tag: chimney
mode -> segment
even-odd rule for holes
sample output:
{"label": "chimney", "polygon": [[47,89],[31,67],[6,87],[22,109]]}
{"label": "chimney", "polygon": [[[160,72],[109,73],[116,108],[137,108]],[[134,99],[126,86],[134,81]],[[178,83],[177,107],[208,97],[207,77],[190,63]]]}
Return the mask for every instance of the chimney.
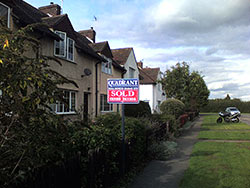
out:
{"label": "chimney", "polygon": [[143,69],[143,62],[141,61],[139,62],[137,62],[138,67],[142,69]]}
{"label": "chimney", "polygon": [[45,6],[37,8],[39,9],[39,10],[48,15],[51,16],[61,15],[61,7],[57,4],[52,3],[54,2],[50,2],[50,5]]}
{"label": "chimney", "polygon": [[80,34],[86,37],[90,40],[91,40],[92,44],[93,43],[97,42],[95,41],[96,35],[96,33],[94,29],[93,28],[92,26],[89,30],[83,30],[79,31]]}

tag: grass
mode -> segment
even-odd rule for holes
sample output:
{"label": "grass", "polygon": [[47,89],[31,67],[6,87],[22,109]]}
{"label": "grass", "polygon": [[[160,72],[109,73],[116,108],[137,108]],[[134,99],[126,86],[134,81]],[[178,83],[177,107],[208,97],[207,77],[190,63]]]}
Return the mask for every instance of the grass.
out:
{"label": "grass", "polygon": [[[179,187],[184,188],[243,188],[250,187],[250,143],[239,143],[217,142],[199,142],[195,144],[190,160],[189,168],[185,171],[184,176],[180,183]],[[214,115],[204,116],[204,119],[201,131],[198,136],[199,138],[212,139],[235,140],[250,140],[250,126],[243,123],[233,124],[227,123],[217,124],[216,121],[217,116]]]}
{"label": "grass", "polygon": [[205,139],[222,140],[250,140],[250,131],[201,131],[198,136],[199,139]]}
{"label": "grass", "polygon": [[189,169],[185,171],[184,178],[181,180],[180,185],[181,188],[230,188],[243,188],[250,187],[250,148],[250,143],[216,143],[200,142],[195,145],[190,161]]}
{"label": "grass", "polygon": [[213,130],[250,130],[250,125],[248,125],[244,123],[240,122],[241,123],[224,123],[224,122],[220,124],[216,123],[216,119],[219,117],[215,115],[210,115],[212,116],[206,116],[205,115],[204,120],[202,124],[202,129]]}

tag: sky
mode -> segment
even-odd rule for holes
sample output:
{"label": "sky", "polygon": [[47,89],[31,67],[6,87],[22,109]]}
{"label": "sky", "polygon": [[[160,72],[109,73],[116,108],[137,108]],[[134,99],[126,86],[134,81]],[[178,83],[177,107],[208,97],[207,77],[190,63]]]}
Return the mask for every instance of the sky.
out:
{"label": "sky", "polygon": [[[92,26],[97,34],[96,42],[108,41],[111,49],[129,47],[133,47],[137,61],[143,61],[143,67],[160,67],[163,73],[177,63],[185,61],[189,64],[191,71],[198,71],[203,77],[210,91],[210,99],[219,98],[225,98],[228,93],[231,98],[238,98],[245,101],[250,101],[250,0],[146,0],[54,0],[53,3],[63,6],[63,13],[68,15],[76,31],[88,29]],[[35,7],[49,5],[52,0],[25,0]]]}

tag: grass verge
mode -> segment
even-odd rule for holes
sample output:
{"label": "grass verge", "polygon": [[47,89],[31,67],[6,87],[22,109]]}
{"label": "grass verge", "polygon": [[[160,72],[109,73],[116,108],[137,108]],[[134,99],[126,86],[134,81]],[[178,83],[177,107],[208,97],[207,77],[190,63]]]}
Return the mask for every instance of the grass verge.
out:
{"label": "grass verge", "polygon": [[216,143],[200,142],[195,145],[190,161],[189,169],[185,171],[184,178],[181,180],[180,185],[181,188],[220,188],[243,188],[250,187],[250,148],[250,143]]}

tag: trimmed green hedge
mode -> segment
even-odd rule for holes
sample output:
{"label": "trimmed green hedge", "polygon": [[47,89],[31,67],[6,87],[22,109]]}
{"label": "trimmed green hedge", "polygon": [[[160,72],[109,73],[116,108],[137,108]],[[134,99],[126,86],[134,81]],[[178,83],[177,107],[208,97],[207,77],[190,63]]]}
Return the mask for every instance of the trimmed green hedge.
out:
{"label": "trimmed green hedge", "polygon": [[225,99],[211,99],[213,100],[209,100],[208,105],[202,108],[201,111],[202,112],[213,112],[217,113],[221,111],[223,111],[228,107],[237,107],[241,112],[242,113],[250,113],[250,102],[248,101],[249,102],[242,101],[238,99],[231,99],[233,100]]}

